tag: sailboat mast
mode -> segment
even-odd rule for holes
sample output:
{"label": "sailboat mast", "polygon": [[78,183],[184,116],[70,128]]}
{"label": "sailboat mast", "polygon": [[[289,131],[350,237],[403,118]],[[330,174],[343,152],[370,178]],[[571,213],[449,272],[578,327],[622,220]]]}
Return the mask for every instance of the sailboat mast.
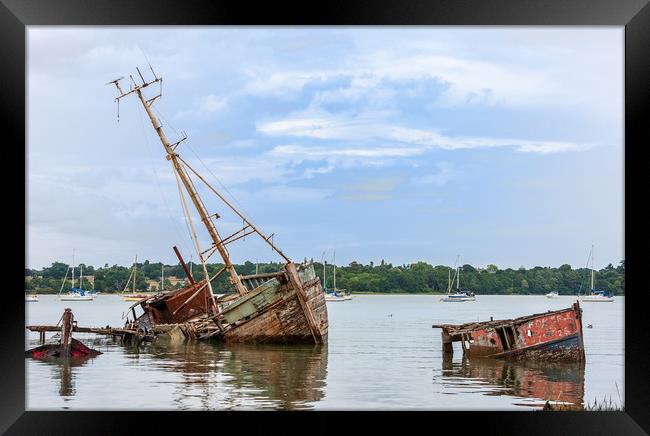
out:
{"label": "sailboat mast", "polygon": [[66,271],[66,273],[63,279],[63,281],[60,289],[59,294],[60,295],[64,287],[67,277],[68,272],[70,269],[70,267],[68,267]]}
{"label": "sailboat mast", "polygon": [[147,102],[140,88],[138,86],[135,91],[147,114],[167,154],[166,158],[171,162],[174,170],[182,182],[192,201],[217,250],[224,261],[225,267],[230,276],[231,283],[241,295],[246,294],[246,289],[242,283],[240,278],[230,260],[229,254],[213,222],[189,177],[185,170],[181,165],[179,161],[179,155],[175,153],[158,120],[154,115],[151,108],[151,103]]}
{"label": "sailboat mast", "polygon": [[460,290],[460,268],[458,265],[457,270],[457,290]]}
{"label": "sailboat mast", "polygon": [[74,269],[74,250],[73,248],[72,263],[72,288],[76,287],[75,286]]}
{"label": "sailboat mast", "polygon": [[594,255],[593,253],[594,249],[594,245],[592,245],[592,261],[591,284],[591,288],[593,291],[594,287]]}
{"label": "sailboat mast", "polygon": [[336,267],[335,256],[335,252],[334,250],[333,259],[334,268],[333,283],[333,288],[336,293]]}
{"label": "sailboat mast", "polygon": [[164,289],[164,264],[161,264],[161,283],[160,290],[163,291]]}
{"label": "sailboat mast", "polygon": [[83,264],[80,264],[80,274],[79,285],[80,289],[83,289]]}
{"label": "sailboat mast", "polygon": [[135,258],[133,274],[133,285],[132,283],[133,289],[133,294],[135,294],[136,286],[137,268],[137,253],[135,257]]}
{"label": "sailboat mast", "polygon": [[449,268],[448,271],[448,294],[450,293],[451,287],[451,268]]}

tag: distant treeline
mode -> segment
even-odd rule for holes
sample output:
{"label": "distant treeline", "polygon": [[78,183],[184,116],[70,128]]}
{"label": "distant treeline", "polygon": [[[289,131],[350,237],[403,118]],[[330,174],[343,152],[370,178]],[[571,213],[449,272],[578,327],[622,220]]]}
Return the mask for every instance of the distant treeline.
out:
{"label": "distant treeline", "polygon": [[[478,294],[544,294],[554,290],[562,294],[574,294],[589,292],[591,270],[585,268],[573,269],[567,264],[555,268],[538,266],[533,268],[500,269],[494,264],[481,269],[466,264],[460,267],[460,284],[462,289],[470,290]],[[443,293],[447,291],[450,267],[442,265],[433,266],[424,262],[395,266],[383,261],[378,265],[353,262],[346,266],[336,266],[336,287],[355,293],[363,292],[394,293]],[[56,261],[49,267],[39,270],[25,269],[25,288],[27,292],[48,293],[58,293],[69,265]],[[99,268],[83,264],[84,276],[94,276],[94,290],[110,293],[123,291],[131,272],[131,267],[105,265]],[[624,260],[615,267],[610,264],[595,273],[595,288],[610,291],[617,295],[624,295]],[[148,280],[160,282],[162,264],[145,261],[137,265],[136,291],[152,291]],[[181,287],[186,276],[179,265],[164,265],[165,289]],[[212,282],[214,293],[232,292],[228,282],[228,275],[224,273]],[[283,263],[264,263],[256,265],[259,273],[276,272],[282,268]],[[256,268],[254,263],[248,261],[241,265],[235,265],[237,272],[243,275],[255,274]],[[333,267],[327,264],[325,286],[330,289],[333,285]],[[223,268],[223,263],[207,264],[208,271],[211,276]],[[203,273],[201,265],[192,264],[194,278],[203,278]],[[313,261],[317,275],[323,282],[323,264]],[[82,288],[91,289],[91,284],[85,279]],[[169,278],[174,276],[180,279],[174,286]],[[70,273],[64,291],[70,288]],[[78,266],[75,273],[78,287]],[[452,279],[455,273],[451,270]]]}

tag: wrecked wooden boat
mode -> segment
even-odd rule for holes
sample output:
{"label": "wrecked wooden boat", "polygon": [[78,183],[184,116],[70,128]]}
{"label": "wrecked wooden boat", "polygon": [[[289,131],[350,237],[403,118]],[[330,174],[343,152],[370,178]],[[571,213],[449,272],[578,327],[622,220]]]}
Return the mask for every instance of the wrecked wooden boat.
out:
{"label": "wrecked wooden boat", "polygon": [[582,310],[577,301],[570,308],[527,316],[514,319],[467,323],[459,325],[447,324],[435,324],[431,327],[442,329],[443,354],[453,354],[453,342],[460,342],[464,355],[470,357],[490,357],[519,360],[528,359],[555,361],[573,361],[584,362],[585,358],[582,327]]}
{"label": "wrecked wooden boat", "polygon": [[[162,84],[162,79],[149,66],[154,79],[147,82],[138,68],[140,84],[130,76],[130,88],[126,91],[120,84],[121,78],[108,83],[115,85],[119,94],[116,101],[130,95],[137,96],[161,142],[176,179],[185,217],[203,270],[203,280],[196,281],[176,251],[190,284],[179,290],[161,293],[140,300],[131,307],[132,319],[127,319],[126,329],[158,333],[165,332],[191,339],[219,339],[225,342],[251,342],[312,343],[321,344],[327,342],[328,318],[323,289],[311,263],[296,265],[273,243],[273,234],[267,236],[178,154],[178,148],[188,137],[184,134],[172,143],[152,110],[152,105],[162,94],[162,86],[159,93],[151,98],[145,97],[143,90],[154,83]],[[254,233],[286,262],[279,272],[241,276],[235,271],[226,246]],[[242,228],[225,237],[220,236],[216,223],[221,214],[208,211],[208,207],[199,194],[197,186],[205,188],[225,205],[225,211],[242,220]],[[209,246],[203,250],[186,199],[187,194],[209,237]],[[211,283],[222,273],[228,273],[232,292],[219,298],[214,295]],[[224,266],[214,276],[209,276],[206,262],[215,252],[222,258]],[[138,316],[135,312],[137,306],[144,312]]]}
{"label": "wrecked wooden boat", "polygon": [[24,356],[39,359],[63,359],[67,358],[78,359],[83,359],[103,354],[96,350],[89,348],[80,341],[72,337],[72,333],[76,324],[74,320],[73,314],[70,308],[66,308],[61,318],[60,335],[58,343],[44,344],[45,340],[44,331],[41,332],[41,345],[35,348],[26,351]]}

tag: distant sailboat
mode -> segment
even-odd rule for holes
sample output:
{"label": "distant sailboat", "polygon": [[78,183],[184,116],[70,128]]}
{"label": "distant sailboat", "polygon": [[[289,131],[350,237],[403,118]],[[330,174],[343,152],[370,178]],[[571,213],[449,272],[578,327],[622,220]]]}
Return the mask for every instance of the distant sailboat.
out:
{"label": "distant sailboat", "polygon": [[559,297],[559,293],[556,291],[552,291],[546,294],[545,293],[546,298],[553,299],[553,298],[557,298]]}
{"label": "distant sailboat", "polygon": [[[343,290],[336,289],[336,272],[335,253],[334,251],[333,262],[333,266],[334,270],[333,277],[333,289],[328,290],[324,285],[325,293],[325,301],[345,301],[353,299],[350,295]],[[324,272],[323,274],[325,278],[325,269],[326,261],[323,264]]]}
{"label": "distant sailboat", "polygon": [[[467,291],[461,291],[460,284],[460,267],[455,265],[456,267],[456,274],[454,278],[456,279],[456,289],[455,293],[451,294],[451,287],[453,280],[448,280],[448,286],[447,295],[439,299],[442,302],[458,302],[475,301],[476,299],[473,292]],[[457,256],[456,265],[458,262],[458,258]],[[451,269],[449,271],[449,278],[450,274]]]}
{"label": "distant sailboat", "polygon": [[[140,293],[136,293],[136,288],[137,266],[137,255],[136,253],[134,264],[130,275],[126,285],[122,293],[123,300],[128,301],[138,301],[143,299],[149,297],[149,295]],[[125,293],[132,278],[133,282],[132,293],[127,294]]]}
{"label": "distant sailboat", "polygon": [[[72,267],[69,266],[63,279],[62,285],[59,292],[59,299],[62,301],[90,301],[94,300],[94,296],[90,294],[87,294],[83,287],[83,266],[81,266],[80,283],[79,289],[75,287],[74,266],[74,248],[73,251],[73,256]],[[72,284],[71,289],[68,293],[62,293],[67,277],[68,271],[72,270],[71,271]]]}
{"label": "distant sailboat", "polygon": [[591,294],[579,297],[582,302],[614,302],[614,297],[610,291],[600,290],[595,289],[594,284],[594,277],[595,273],[594,264],[594,255],[593,257],[594,246],[592,245],[590,256],[592,265],[591,266]]}

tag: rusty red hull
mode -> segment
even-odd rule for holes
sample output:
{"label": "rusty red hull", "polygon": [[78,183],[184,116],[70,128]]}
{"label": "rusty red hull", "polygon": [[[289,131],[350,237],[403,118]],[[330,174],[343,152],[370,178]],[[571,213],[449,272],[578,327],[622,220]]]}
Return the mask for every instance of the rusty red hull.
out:
{"label": "rusty red hull", "polygon": [[138,321],[142,324],[154,325],[159,324],[182,323],[200,316],[209,314],[212,298],[209,288],[205,285],[205,279],[175,291],[162,294],[138,303],[145,312],[145,316],[139,318]]}
{"label": "rusty red hull", "polygon": [[461,342],[463,353],[470,357],[482,356],[520,360],[525,359],[556,361],[584,361],[584,347],[582,329],[582,310],[576,301],[570,308],[508,320],[491,321],[458,325],[434,325],[433,328],[442,328],[443,348],[446,352],[451,352],[451,342],[457,341]]}
{"label": "rusty red hull", "polygon": [[81,358],[94,357],[103,353],[85,346],[82,342],[72,338],[68,352],[59,344],[47,344],[25,351],[26,356],[37,359],[58,358],[70,357],[74,359],[77,358]]}

